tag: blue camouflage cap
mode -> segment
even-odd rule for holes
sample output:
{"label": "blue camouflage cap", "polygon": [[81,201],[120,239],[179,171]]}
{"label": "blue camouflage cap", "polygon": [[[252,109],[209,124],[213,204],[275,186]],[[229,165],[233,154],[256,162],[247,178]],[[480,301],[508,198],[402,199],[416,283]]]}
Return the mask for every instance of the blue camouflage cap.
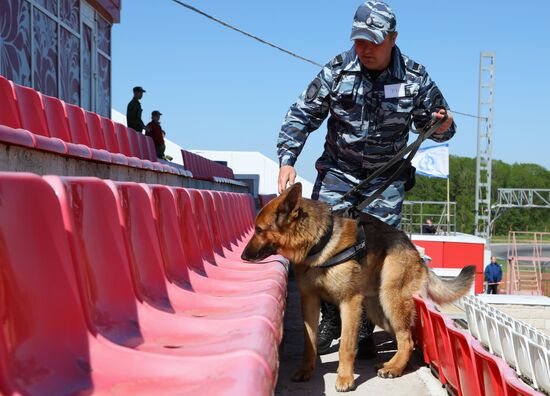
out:
{"label": "blue camouflage cap", "polygon": [[355,14],[351,34],[351,40],[364,39],[372,42],[378,45],[382,43],[389,32],[394,32],[396,28],[396,18],[392,9],[384,2],[373,0],[369,0],[359,6]]}

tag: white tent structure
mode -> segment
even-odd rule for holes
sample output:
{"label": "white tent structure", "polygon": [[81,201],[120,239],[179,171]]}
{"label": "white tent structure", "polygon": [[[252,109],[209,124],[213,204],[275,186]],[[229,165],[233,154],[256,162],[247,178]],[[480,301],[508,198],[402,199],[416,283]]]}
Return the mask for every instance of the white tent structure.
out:
{"label": "white tent structure", "polygon": [[[277,194],[277,182],[279,166],[276,162],[259,152],[239,151],[220,151],[198,150],[188,150],[214,161],[222,161],[226,162],[228,167],[232,168],[235,175],[259,175],[259,185],[258,194]],[[310,197],[313,187],[312,183],[298,176],[296,181],[302,183],[304,197]]]}

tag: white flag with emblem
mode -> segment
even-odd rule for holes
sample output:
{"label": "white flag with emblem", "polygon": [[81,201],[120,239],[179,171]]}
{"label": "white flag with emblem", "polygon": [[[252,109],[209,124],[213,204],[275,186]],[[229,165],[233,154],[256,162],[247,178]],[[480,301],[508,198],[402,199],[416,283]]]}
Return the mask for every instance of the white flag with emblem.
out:
{"label": "white flag with emblem", "polygon": [[430,177],[445,178],[449,178],[449,149],[448,142],[444,144],[434,145],[420,148],[412,160],[412,165],[416,167],[417,174]]}

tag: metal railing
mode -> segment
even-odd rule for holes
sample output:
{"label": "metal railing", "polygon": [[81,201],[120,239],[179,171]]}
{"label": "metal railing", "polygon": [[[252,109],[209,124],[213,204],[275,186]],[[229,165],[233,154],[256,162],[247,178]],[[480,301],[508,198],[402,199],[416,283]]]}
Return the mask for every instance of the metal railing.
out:
{"label": "metal railing", "polygon": [[456,232],[456,202],[426,201],[404,201],[402,211],[402,230],[409,234],[433,234],[433,232],[426,232],[428,227],[424,227],[427,223],[427,219],[432,219],[436,234],[443,235],[454,235]]}

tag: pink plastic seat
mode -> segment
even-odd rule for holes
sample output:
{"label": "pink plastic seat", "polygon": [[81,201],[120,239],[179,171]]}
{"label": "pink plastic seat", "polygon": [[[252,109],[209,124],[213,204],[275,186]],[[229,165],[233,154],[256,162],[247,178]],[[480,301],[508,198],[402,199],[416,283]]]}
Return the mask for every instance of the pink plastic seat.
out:
{"label": "pink plastic seat", "polygon": [[77,144],[81,144],[89,147],[92,155],[92,159],[98,161],[110,163],[111,161],[111,156],[106,150],[93,147],[88,130],[84,110],[77,106],[71,104],[65,103],[65,108],[69,124],[69,128],[72,142]]}
{"label": "pink plastic seat", "polygon": [[223,258],[223,249],[219,240],[219,232],[216,224],[211,218],[211,214],[210,209],[206,207],[200,190],[190,189],[187,191],[193,202],[194,214],[200,242],[201,250],[204,260],[214,267],[229,271],[233,274],[237,274],[250,280],[269,279],[274,280],[282,288],[286,288],[286,274],[282,272],[270,270],[269,268],[264,269],[261,264],[245,263],[240,260],[234,260]]}
{"label": "pink plastic seat", "polygon": [[218,243],[221,247],[223,258],[231,259],[224,261],[231,263],[230,266],[234,266],[240,269],[259,271],[267,271],[279,273],[286,279],[287,273],[287,260],[280,256],[276,255],[267,258],[260,263],[242,262],[241,256],[245,246],[248,241],[239,241],[236,236],[237,232],[233,217],[236,208],[231,205],[228,193],[204,190],[200,192],[207,209],[206,213],[213,224],[212,230],[217,235],[213,238],[213,242]]}
{"label": "pink plastic seat", "polygon": [[[183,240],[184,248],[189,265],[193,272],[209,278],[230,281],[251,281],[249,287],[253,287],[256,285],[261,285],[262,289],[273,289],[273,297],[280,299],[280,304],[284,304],[284,297],[286,294],[286,284],[283,284],[278,280],[262,278],[261,274],[256,274],[252,272],[223,268],[216,265],[213,254],[211,250],[211,243],[209,235],[207,233],[207,225],[204,216],[200,216],[195,213],[195,208],[189,190],[181,188],[173,188],[176,199],[178,211],[178,220]],[[203,252],[210,252],[208,255]]]}
{"label": "pink plastic seat", "polygon": [[129,165],[133,167],[142,168],[143,164],[142,160],[134,155],[130,147],[130,143],[128,135],[129,131],[127,127],[119,123],[114,123],[120,151],[123,154],[128,158]]}
{"label": "pink plastic seat", "polygon": [[[264,318],[209,319],[179,315],[156,309],[151,305],[169,307],[170,301],[157,290],[166,285],[143,283],[157,276],[151,267],[145,268],[149,273],[131,274],[135,269],[129,261],[129,251],[124,236],[113,190],[102,180],[94,178],[62,178],[50,176],[45,178],[54,188],[59,199],[77,274],[85,312],[92,331],[121,346],[138,350],[180,356],[202,356],[247,350],[261,358],[275,379],[276,352],[272,349],[276,346],[272,330]],[[136,276],[147,276],[145,280],[134,282]],[[159,294],[151,295],[152,291]]]}
{"label": "pink plastic seat", "polygon": [[502,396],[506,395],[505,385],[501,371],[501,367],[503,367],[504,363],[501,359],[484,350],[480,343],[473,343],[472,346],[477,372],[477,376],[483,395]]}
{"label": "pink plastic seat", "polygon": [[[111,162],[116,164],[123,165],[128,165],[128,159],[123,155],[115,151],[116,152],[110,151],[106,143],[105,137],[105,133],[103,130],[103,124],[101,120],[102,117],[95,113],[87,111],[84,111],[89,134],[92,147],[99,150],[103,150],[109,153]],[[108,142],[112,145],[112,140]]]}
{"label": "pink plastic seat", "polygon": [[422,348],[424,360],[428,365],[432,365],[440,377],[441,375],[439,360],[439,355],[435,337],[433,331],[426,301],[418,296],[413,296],[420,323],[420,327],[422,333],[420,338],[422,342],[421,348]]}
{"label": "pink plastic seat", "polygon": [[[281,339],[280,328],[282,313],[282,308],[274,298],[266,295],[260,295],[252,297],[241,297],[225,298],[199,294],[178,287],[167,281],[157,230],[153,214],[150,191],[147,186],[126,182],[114,182],[115,193],[126,239],[129,247],[129,261],[135,275],[134,282],[138,285],[137,289],[141,299],[160,310],[207,318],[249,318],[253,317],[262,318],[272,329],[277,339]],[[272,352],[277,355],[267,347],[265,353]]]}
{"label": "pink plastic seat", "polygon": [[0,77],[0,102],[2,105],[0,108],[0,141],[6,143],[27,147],[34,147],[34,142],[31,132],[21,129],[21,123],[17,107],[16,99],[12,84],[8,80],[1,76]]}
{"label": "pink plastic seat", "polygon": [[141,148],[139,144],[139,138],[138,136],[140,133],[128,127],[127,132],[128,139],[130,146],[130,151],[132,156],[140,159],[144,169],[148,169],[153,170],[155,169],[154,165],[149,161],[145,159],[145,155],[141,152]]}
{"label": "pink plastic seat", "polygon": [[452,327],[447,327],[451,348],[451,350],[457,371],[457,376],[462,395],[467,396],[481,396],[485,395],[481,391],[478,376],[477,368],[472,347],[473,344],[480,344],[470,334]]}
{"label": "pink plastic seat", "polygon": [[82,144],[78,144],[72,143],[67,117],[65,113],[65,109],[62,101],[57,98],[45,95],[42,95],[42,100],[46,116],[48,126],[49,136],[56,137],[64,141],[67,148],[67,154],[78,158],[91,159],[92,155],[90,148]]}
{"label": "pink plastic seat", "polygon": [[[268,394],[272,392],[273,384],[271,373],[265,362],[254,353],[245,351],[200,357],[166,356],[141,352],[117,346],[88,332],[79,302],[80,298],[74,277],[72,259],[61,217],[60,207],[53,190],[40,178],[34,175],[1,173],[0,178],[0,275],[0,288],[2,299],[2,326],[0,330],[0,368],[4,368],[5,376],[0,372],[0,389],[7,394],[23,394],[32,396],[77,394],[96,395],[116,394],[127,395],[165,394],[170,395],[194,395],[206,389],[216,395],[247,395]],[[89,293],[95,295],[96,290],[90,288]],[[113,325],[105,321],[104,326]]]}
{"label": "pink plastic seat", "polygon": [[242,283],[228,280],[209,278],[204,275],[205,271],[197,237],[192,220],[188,221],[185,228],[180,228],[179,217],[179,210],[183,211],[182,219],[193,219],[192,213],[186,213],[190,206],[189,200],[185,201],[187,206],[180,207],[176,202],[174,190],[166,186],[156,186],[151,186],[155,217],[167,276],[169,280],[180,287],[200,293],[218,296],[243,296],[268,295],[280,304],[282,298],[281,291],[269,281],[246,282],[244,288]]}
{"label": "pink plastic seat", "polygon": [[66,155],[67,149],[63,141],[57,138],[53,138],[49,137],[47,123],[42,102],[38,92],[33,89],[15,84],[14,87],[17,98],[17,101],[22,128],[34,134],[33,138],[35,142],[35,148],[46,151]]}
{"label": "pink plastic seat", "polygon": [[445,384],[451,388],[452,393],[462,396],[460,385],[458,382],[457,373],[447,329],[456,327],[449,318],[444,316],[433,307],[427,307],[433,332],[436,342],[436,346],[438,350],[438,355],[440,359],[440,369],[441,373],[440,380],[444,377]]}

